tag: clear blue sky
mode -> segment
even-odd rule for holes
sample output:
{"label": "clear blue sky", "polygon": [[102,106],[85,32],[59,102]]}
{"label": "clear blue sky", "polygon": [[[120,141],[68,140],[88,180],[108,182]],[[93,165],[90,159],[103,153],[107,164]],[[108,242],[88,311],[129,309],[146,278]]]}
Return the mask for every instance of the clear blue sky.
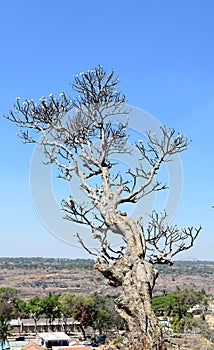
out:
{"label": "clear blue sky", "polygon": [[[0,26],[1,63],[0,68],[1,85],[0,92],[0,115],[6,114],[11,107],[16,97],[35,99],[50,93],[58,94],[63,90],[70,93],[69,83],[75,74],[93,67],[99,63],[109,70],[114,68],[121,80],[120,89],[125,93],[130,104],[141,108],[154,116],[163,124],[172,127],[188,136],[192,141],[188,151],[182,154],[183,174],[183,193],[178,212],[174,221],[180,226],[203,225],[203,230],[194,247],[186,255],[201,259],[214,260],[214,209],[210,209],[214,202],[214,192],[213,188],[214,166],[213,158],[214,148],[213,132],[214,128],[214,24],[213,20],[214,4],[213,0],[161,0],[147,1],[143,0],[75,1],[8,0],[1,3]],[[1,191],[1,231],[0,256],[47,256],[88,257],[83,251],[57,239],[42,224],[35,213],[29,190],[29,169],[33,147],[22,145],[16,134],[15,126],[0,117],[1,169],[0,175]]]}

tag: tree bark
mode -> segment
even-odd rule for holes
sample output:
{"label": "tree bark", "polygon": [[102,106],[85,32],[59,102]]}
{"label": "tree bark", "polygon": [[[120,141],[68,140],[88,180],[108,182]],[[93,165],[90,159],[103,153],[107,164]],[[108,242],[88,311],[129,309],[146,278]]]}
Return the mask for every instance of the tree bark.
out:
{"label": "tree bark", "polygon": [[159,350],[163,349],[161,331],[151,305],[152,292],[158,273],[151,263],[145,261],[145,247],[141,228],[130,218],[118,215],[114,217],[114,225],[111,225],[111,230],[116,233],[121,233],[125,236],[128,245],[127,250],[121,259],[117,260],[107,260],[104,256],[97,259],[95,266],[107,279],[109,284],[115,287],[122,286],[122,291],[116,302],[116,309],[119,315],[125,320],[127,328],[127,345],[124,344],[124,349],[140,350],[143,349],[152,349]]}
{"label": "tree bark", "polygon": [[[125,320],[128,328],[128,340],[130,349],[161,349],[162,340],[161,337],[161,333],[155,316],[151,306],[151,282],[155,278],[155,273],[152,268],[148,263],[140,261],[135,261],[134,264],[130,267],[130,271],[126,273],[122,286],[122,292],[120,296],[117,300],[116,309],[121,317]],[[150,273],[154,274],[152,277]]]}

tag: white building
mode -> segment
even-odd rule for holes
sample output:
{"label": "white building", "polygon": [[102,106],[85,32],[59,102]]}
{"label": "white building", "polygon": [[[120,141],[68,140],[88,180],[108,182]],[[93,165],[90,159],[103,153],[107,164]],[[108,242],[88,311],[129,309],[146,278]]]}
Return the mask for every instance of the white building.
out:
{"label": "white building", "polygon": [[53,346],[59,347],[60,346],[69,346],[70,337],[68,335],[63,332],[45,332],[43,333],[38,333],[38,336],[37,334],[40,343],[44,348],[48,349],[52,349]]}

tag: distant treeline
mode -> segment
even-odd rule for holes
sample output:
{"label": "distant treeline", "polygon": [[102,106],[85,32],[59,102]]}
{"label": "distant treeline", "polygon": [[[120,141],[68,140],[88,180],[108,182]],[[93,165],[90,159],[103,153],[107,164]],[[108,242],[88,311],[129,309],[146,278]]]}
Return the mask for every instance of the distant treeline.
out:
{"label": "distant treeline", "polygon": [[200,274],[206,275],[207,274],[214,274],[214,261],[203,261],[198,260],[194,261],[175,261],[173,265],[174,266],[163,265],[159,265],[158,268],[160,274],[172,274],[172,273],[180,275],[181,274],[187,274],[191,275]]}
{"label": "distant treeline", "polygon": [[[57,270],[68,269],[79,269],[92,268],[95,262],[91,259],[81,259],[59,258],[30,257],[0,257],[0,269],[28,269],[26,270],[34,269],[53,269]],[[192,274],[190,275],[199,274],[214,274],[214,261],[197,261],[175,261],[173,266],[159,265],[158,268],[160,274],[170,274],[174,273],[179,274]]]}
{"label": "distant treeline", "polygon": [[74,270],[72,269],[77,269],[92,268],[95,262],[91,259],[79,259],[59,258],[55,258],[33,257],[1,257],[0,260],[0,268],[3,269],[7,269],[11,270],[16,269],[24,269],[28,270],[33,269],[55,269],[57,270],[68,269]]}

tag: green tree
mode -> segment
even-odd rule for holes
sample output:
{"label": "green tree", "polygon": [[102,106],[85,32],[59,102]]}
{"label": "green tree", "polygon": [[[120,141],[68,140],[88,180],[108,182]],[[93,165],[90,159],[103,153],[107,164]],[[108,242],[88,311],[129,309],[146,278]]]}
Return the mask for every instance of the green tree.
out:
{"label": "green tree", "polygon": [[13,314],[14,310],[11,302],[6,300],[2,300],[0,303],[0,321],[2,324],[6,322],[10,321],[13,316]]}
{"label": "green tree", "polygon": [[42,298],[38,297],[40,296],[35,296],[28,300],[27,304],[26,305],[26,310],[29,314],[30,312],[31,317],[33,317],[35,324],[35,331],[37,334],[37,323],[40,318],[43,314],[44,313],[43,308],[43,303]]}
{"label": "green tree", "polygon": [[0,301],[4,300],[5,301],[10,301],[10,302],[14,301],[17,297],[19,293],[20,292],[16,289],[9,287],[1,287],[0,290]]}
{"label": "green tree", "polygon": [[81,329],[84,337],[85,337],[85,327],[90,326],[94,329],[94,333],[98,330],[100,334],[105,333],[107,329],[114,327],[121,327],[123,323],[121,319],[116,312],[113,298],[99,295],[95,294],[90,296],[79,294],[73,295],[69,293],[63,293],[59,298],[59,302],[61,311],[64,321],[66,328],[66,321],[68,317],[72,317],[79,321],[81,325]]}
{"label": "green tree", "polygon": [[197,304],[201,304],[202,306],[206,304],[206,300],[205,295],[199,292],[192,290],[184,290],[178,290],[174,293],[169,294],[165,296],[162,296],[153,298],[152,303],[154,309],[156,313],[162,312],[161,313],[172,318],[171,322],[173,327],[175,331],[180,332],[184,331],[185,329],[190,328],[191,330],[191,324],[193,320],[193,316],[191,312],[188,312],[189,308]]}
{"label": "green tree", "polygon": [[200,292],[194,291],[195,290],[190,290],[184,289],[186,290],[181,290],[176,293],[177,298],[180,303],[185,305],[188,307],[190,307],[197,304],[197,303],[201,303],[204,299],[205,301],[205,295]]}
{"label": "green tree", "polygon": [[106,330],[109,329],[110,325],[112,326],[114,325],[110,322],[112,321],[111,315],[108,311],[103,308],[98,308],[95,321],[93,323],[94,328],[97,329],[98,329],[100,335],[101,334],[106,333]]}
{"label": "green tree", "polygon": [[110,328],[115,327],[113,326],[117,327],[117,321],[119,316],[116,311],[115,308],[114,301],[113,297],[103,296],[104,295],[99,295],[95,293],[92,297],[94,301],[94,307],[96,311],[94,314],[95,315],[94,326],[93,324],[94,329],[99,331],[100,334],[106,333],[106,331]]}
{"label": "green tree", "polygon": [[9,347],[8,344],[8,338],[11,334],[10,331],[11,328],[9,323],[12,317],[13,313],[13,308],[10,301],[5,299],[0,301],[0,339],[1,345],[3,349]]}
{"label": "green tree", "polygon": [[64,328],[65,332],[67,332],[67,320],[68,318],[73,316],[72,314],[72,310],[74,303],[74,295],[68,292],[66,292],[59,296],[59,300],[58,300],[61,312],[61,314],[63,318]]}
{"label": "green tree", "polygon": [[12,302],[12,304],[14,312],[14,318],[18,318],[19,317],[21,318],[26,315],[27,309],[26,310],[27,305],[26,301],[19,298],[15,298]]}
{"label": "green tree", "polygon": [[72,316],[72,309],[74,302],[74,300],[75,296],[68,292],[66,292],[59,296],[59,303],[61,311],[63,316],[67,318]]}
{"label": "green tree", "polygon": [[117,298],[117,296],[112,295],[108,295],[104,297],[105,299],[104,309],[108,311],[108,312],[111,316],[111,322],[110,329],[114,328],[118,333],[120,330],[124,330],[124,321],[119,315],[116,310],[115,305],[115,301]]}
{"label": "green tree", "polygon": [[77,294],[74,297],[74,302],[72,308],[72,315],[74,319],[80,322],[80,327],[82,332],[83,338],[84,339],[86,338],[85,329],[85,328],[89,326],[93,326],[93,323],[95,319],[95,314],[96,312],[94,303],[91,297],[83,295]]}
{"label": "green tree", "polygon": [[59,302],[59,295],[53,294],[49,292],[48,295],[43,298],[41,302],[41,306],[43,311],[43,313],[48,319],[51,330],[53,330],[53,322],[55,318],[60,317],[61,313],[61,310]]}
{"label": "green tree", "polygon": [[10,323],[3,322],[5,323],[0,323],[0,337],[1,349],[8,349],[10,348],[8,340],[8,337],[12,336],[11,335],[11,328],[9,324]]}

